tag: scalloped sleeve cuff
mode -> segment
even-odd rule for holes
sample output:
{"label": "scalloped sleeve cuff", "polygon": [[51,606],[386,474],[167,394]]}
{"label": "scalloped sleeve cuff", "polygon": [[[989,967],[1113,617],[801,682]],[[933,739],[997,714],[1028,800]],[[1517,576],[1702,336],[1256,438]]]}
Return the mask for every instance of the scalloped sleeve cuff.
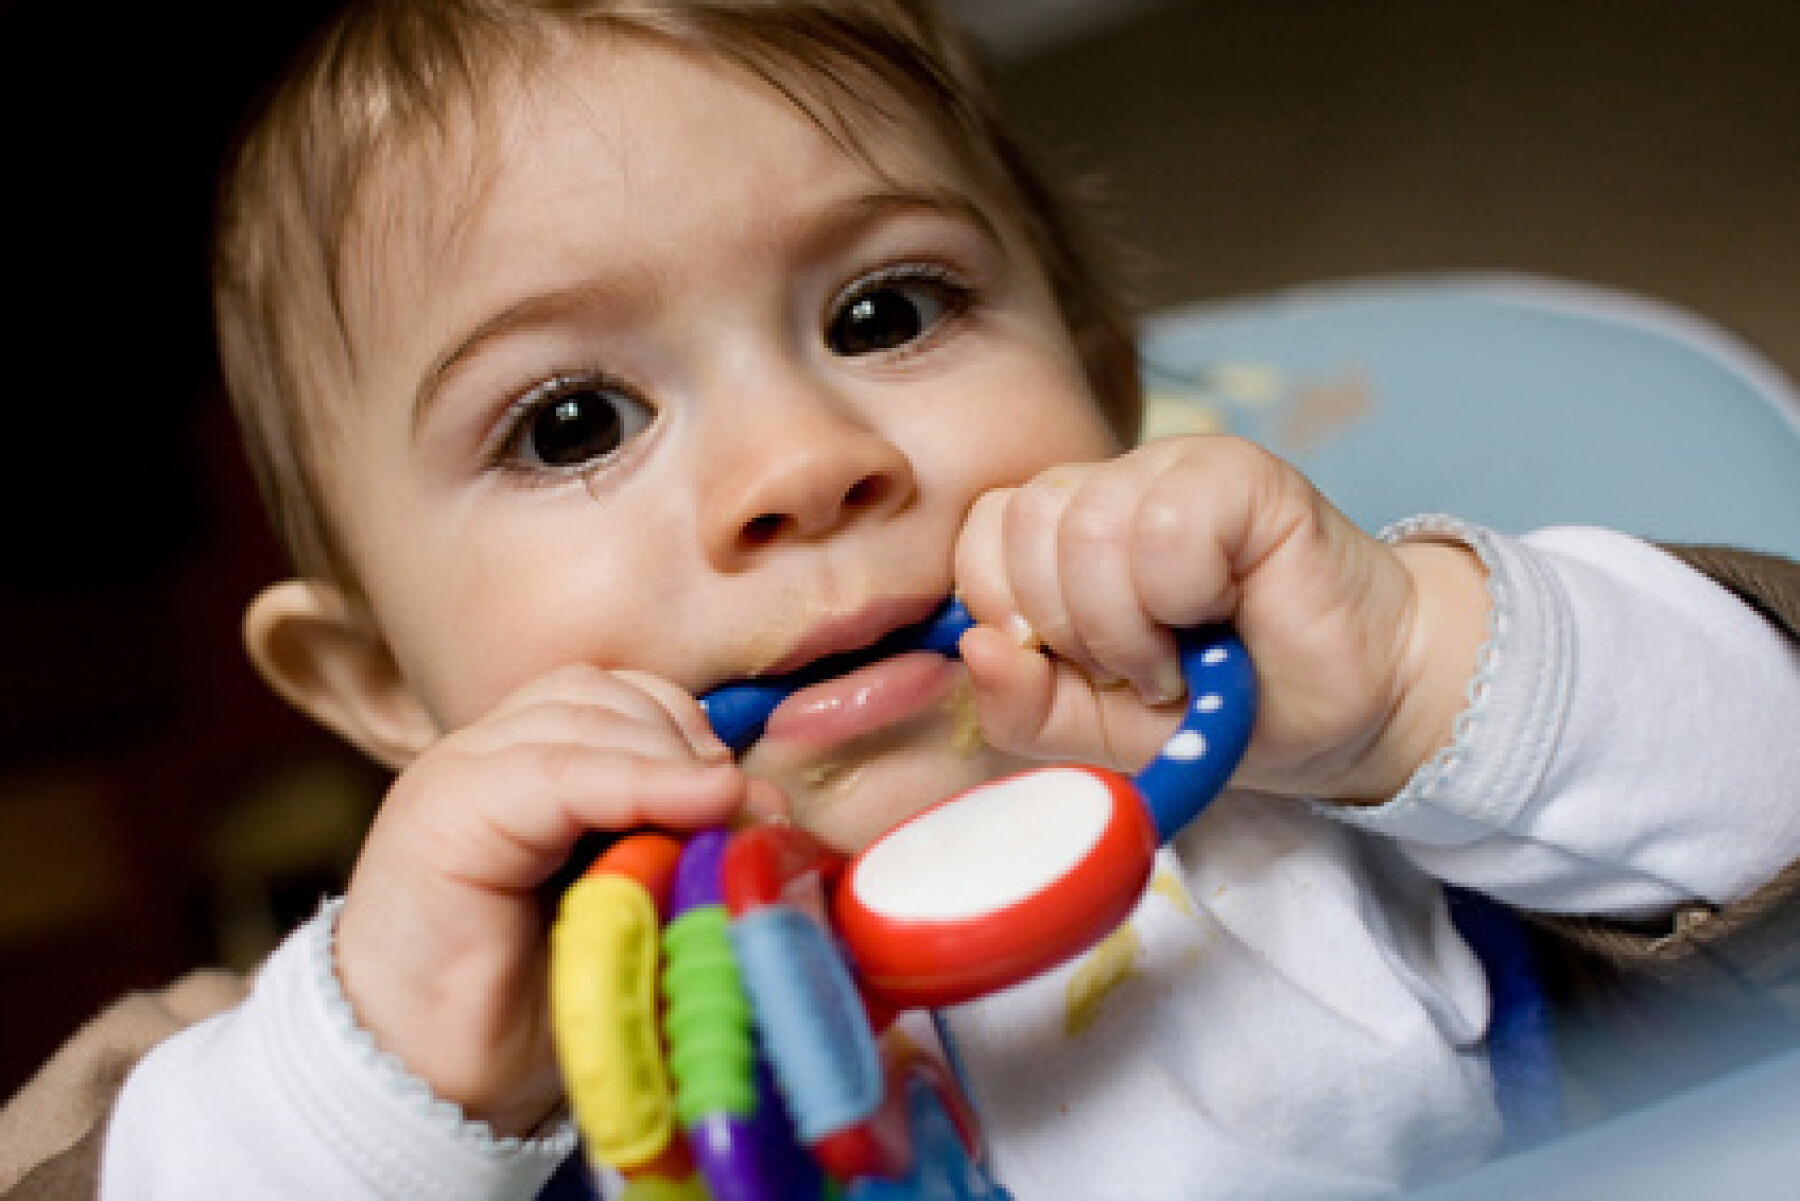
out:
{"label": "scalloped sleeve cuff", "polygon": [[102,1168],[102,1197],[153,1197],[514,1198],[535,1196],[576,1143],[566,1122],[542,1138],[501,1138],[439,1099],[356,1026],[333,969],[332,942],[338,904],[330,902],[313,919],[290,936],[264,966],[246,1003],[169,1039],[149,1055],[128,1080],[108,1132]]}
{"label": "scalloped sleeve cuff", "polygon": [[1527,802],[1537,793],[1551,762],[1569,703],[1574,660],[1568,598],[1550,569],[1517,542],[1452,517],[1433,515],[1409,519],[1382,532],[1385,541],[1444,540],[1465,544],[1477,555],[1487,572],[1489,599],[1488,631],[1466,694],[1466,706],[1454,721],[1452,741],[1418,770],[1401,791],[1383,805],[1364,808],[1322,807],[1335,819],[1414,843],[1445,846],[1469,843],[1513,825]]}
{"label": "scalloped sleeve cuff", "polygon": [[1689,903],[1728,904],[1754,892],[1800,857],[1800,739],[1794,738],[1794,715],[1800,712],[1800,647],[1765,614],[1670,553],[1615,531],[1559,526],[1515,539],[1447,518],[1430,517],[1401,524],[1388,537],[1457,539],[1472,548],[1488,570],[1489,633],[1449,746],[1422,767],[1392,801],[1366,809],[1331,808],[1332,817],[1399,840],[1417,864],[1443,879],[1480,889],[1525,909],[1649,920]]}

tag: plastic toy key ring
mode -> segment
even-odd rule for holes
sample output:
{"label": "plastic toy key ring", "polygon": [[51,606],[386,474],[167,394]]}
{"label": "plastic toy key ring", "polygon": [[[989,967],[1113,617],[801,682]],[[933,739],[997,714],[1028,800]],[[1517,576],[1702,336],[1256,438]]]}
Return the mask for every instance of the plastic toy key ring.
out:
{"label": "plastic toy key ring", "polygon": [[[1229,628],[1209,626],[1179,634],[1181,662],[1188,689],[1182,723],[1153,761],[1134,778],[1087,765],[1059,765],[1033,769],[987,783],[939,802],[888,832],[849,862],[833,895],[830,913],[864,991],[897,1009],[955,1004],[1019,983],[1081,953],[1127,918],[1148,882],[1156,848],[1186,826],[1225,786],[1248,744],[1255,714],[1255,677],[1245,649]],[[850,665],[838,659],[790,677],[727,686],[701,699],[721,739],[740,751],[754,741],[772,709],[791,691]],[[865,661],[912,648],[950,654],[973,620],[954,599],[923,625],[895,634],[856,659]]]}

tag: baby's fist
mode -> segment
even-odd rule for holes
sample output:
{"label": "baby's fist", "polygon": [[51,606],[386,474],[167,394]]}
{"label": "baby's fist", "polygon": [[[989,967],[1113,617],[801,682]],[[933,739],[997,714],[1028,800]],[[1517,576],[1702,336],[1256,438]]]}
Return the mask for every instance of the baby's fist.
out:
{"label": "baby's fist", "polygon": [[[1077,756],[1133,769],[1147,761],[1174,726],[1177,712],[1166,704],[1182,691],[1171,629],[1229,620],[1249,648],[1262,693],[1255,736],[1236,783],[1285,795],[1369,799],[1387,796],[1446,738],[1486,622],[1480,567],[1463,549],[1429,544],[1393,549],[1359,531],[1289,464],[1246,440],[1202,436],[1154,442],[1109,461],[1056,467],[1019,487],[986,494],[973,508],[957,547],[957,587],[984,626],[963,641],[986,735],[1003,748],[1034,756]],[[1027,652],[1041,645],[1053,658]]]}

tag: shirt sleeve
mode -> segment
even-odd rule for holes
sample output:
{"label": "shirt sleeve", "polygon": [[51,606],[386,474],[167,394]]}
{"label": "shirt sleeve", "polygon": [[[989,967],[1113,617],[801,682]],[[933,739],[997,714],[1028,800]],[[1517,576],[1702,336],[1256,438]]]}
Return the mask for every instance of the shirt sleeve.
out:
{"label": "shirt sleeve", "polygon": [[1800,709],[1800,647],[1734,594],[1654,546],[1614,532],[1578,527],[1553,528],[1517,539],[1445,518],[1420,518],[1395,528],[1390,538],[1458,540],[1470,546],[1487,566],[1491,604],[1489,634],[1451,743],[1385,805],[1357,810],[1332,807],[1333,817],[1397,839],[1426,871],[1530,910],[1631,919],[1655,918],[1685,903],[1727,904],[1745,896],[1800,858],[1800,745],[1793,732]]}
{"label": "shirt sleeve", "polygon": [[245,1003],[166,1040],[145,1058],[127,1080],[107,1132],[101,1172],[102,1198],[276,1197],[497,1199],[534,1197],[575,1143],[566,1126],[535,1140],[502,1139],[439,1099],[356,1027],[331,965],[336,905],[330,905],[288,939],[266,963]]}

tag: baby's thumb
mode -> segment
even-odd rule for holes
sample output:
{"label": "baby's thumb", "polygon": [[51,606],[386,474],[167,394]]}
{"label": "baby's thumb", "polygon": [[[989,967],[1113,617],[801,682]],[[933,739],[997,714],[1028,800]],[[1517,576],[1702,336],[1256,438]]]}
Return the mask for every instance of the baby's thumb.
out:
{"label": "baby's thumb", "polygon": [[989,745],[1005,752],[1031,758],[1047,758],[1062,752],[1055,745],[1052,719],[1056,709],[1058,674],[1055,663],[1041,651],[1022,646],[992,627],[977,626],[962,637],[958,647],[971,679],[982,736]]}

